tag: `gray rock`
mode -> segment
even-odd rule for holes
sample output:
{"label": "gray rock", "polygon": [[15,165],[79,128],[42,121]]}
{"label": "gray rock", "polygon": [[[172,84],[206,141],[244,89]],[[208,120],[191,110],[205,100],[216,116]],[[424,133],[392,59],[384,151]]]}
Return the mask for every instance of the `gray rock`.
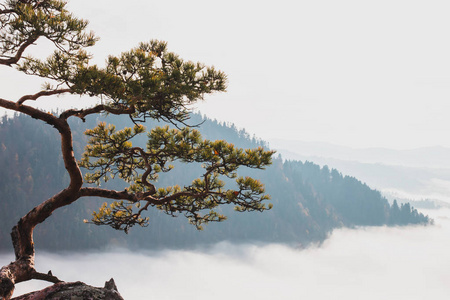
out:
{"label": "gray rock", "polygon": [[13,300],[124,300],[119,293],[113,279],[106,282],[104,288],[94,287],[88,285],[82,282],[73,282],[71,283],[63,282],[55,284],[42,290],[29,293],[12,299]]}

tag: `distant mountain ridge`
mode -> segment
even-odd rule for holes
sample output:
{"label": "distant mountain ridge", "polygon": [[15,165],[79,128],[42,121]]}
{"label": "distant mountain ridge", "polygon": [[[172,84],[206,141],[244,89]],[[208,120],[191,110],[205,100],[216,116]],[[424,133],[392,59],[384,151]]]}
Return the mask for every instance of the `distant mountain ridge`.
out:
{"label": "distant mountain ridge", "polygon": [[[150,223],[149,228],[133,228],[128,235],[106,228],[83,223],[82,219],[89,219],[91,214],[105,199],[82,199],[71,205],[56,211],[52,217],[35,229],[36,247],[53,250],[100,248],[106,245],[144,248],[188,248],[227,240],[233,242],[278,242],[304,246],[312,242],[323,242],[334,228],[360,226],[427,224],[430,220],[408,204],[392,205],[377,191],[370,188],[353,177],[343,175],[336,170],[309,162],[286,161],[279,155],[266,171],[242,169],[241,174],[260,179],[266,186],[266,191],[272,196],[273,210],[262,213],[235,213],[232,207],[223,207],[222,212],[230,218],[226,222],[207,225],[204,231],[199,232],[182,217],[172,218],[155,209],[149,211]],[[59,152],[59,138],[57,132],[52,128],[25,116],[20,115],[10,119],[3,118],[0,129],[0,249],[10,248],[10,230],[17,220],[33,207],[66,186],[68,181]],[[210,120],[198,114],[193,114],[189,124],[201,124],[200,130],[206,139],[224,139],[242,148],[267,147],[267,143],[250,135],[244,130],[238,130],[235,126]],[[86,123],[72,119],[75,153],[79,158],[85,144],[84,129],[93,127],[100,120],[114,123],[118,129],[132,125],[130,121],[113,116],[100,119],[87,118]],[[199,175],[198,166],[178,167],[162,176],[157,184],[161,186],[186,183]],[[123,183],[113,180],[107,184],[119,190],[124,188]],[[142,145],[145,141],[145,135],[134,138],[133,142]],[[157,122],[146,122],[147,129],[156,126]]]}
{"label": "distant mountain ridge", "polygon": [[336,145],[328,143],[320,142],[291,141],[279,139],[270,139],[270,146],[283,152],[286,158],[294,158],[299,155],[310,157],[332,158],[337,160],[354,161],[364,163],[375,163],[389,165],[397,165],[422,168],[450,168],[450,148],[440,146],[416,148],[405,150],[399,150],[383,148],[354,148]]}
{"label": "distant mountain ridge", "polygon": [[419,207],[427,208],[431,206],[426,202],[433,202],[432,207],[441,207],[450,205],[450,149],[443,147],[433,147],[408,150],[395,150],[381,149],[381,154],[371,155],[373,149],[355,149],[322,143],[298,142],[291,143],[297,145],[305,145],[305,147],[288,149],[278,148],[284,145],[271,142],[271,145],[278,145],[277,151],[285,158],[304,161],[306,160],[313,161],[319,165],[337,169],[346,175],[355,177],[366,183],[371,187],[381,191],[383,195],[392,201],[396,198],[402,202],[414,202]]}

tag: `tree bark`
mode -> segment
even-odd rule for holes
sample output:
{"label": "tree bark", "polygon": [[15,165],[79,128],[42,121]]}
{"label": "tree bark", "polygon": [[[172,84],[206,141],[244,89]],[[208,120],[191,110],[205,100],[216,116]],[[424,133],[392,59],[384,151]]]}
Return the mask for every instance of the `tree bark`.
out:
{"label": "tree bark", "polygon": [[79,198],[79,191],[82,187],[83,181],[82,175],[74,155],[73,148],[72,133],[66,119],[61,119],[26,105],[21,105],[4,99],[0,99],[0,106],[27,114],[33,118],[39,119],[55,127],[59,132],[61,136],[61,149],[65,167],[70,177],[70,183],[68,187],[49,199],[34,208],[23,217],[19,221],[13,228],[11,234],[16,260],[5,266],[0,269],[0,300],[9,300],[12,296],[15,284],[33,279],[37,279],[49,281],[54,283],[61,282],[58,278],[51,275],[37,272],[34,265],[35,251],[33,237],[34,228],[39,224],[43,222],[58,208],[71,204]]}
{"label": "tree bark", "polygon": [[[67,120],[70,116],[76,115],[82,118],[91,113],[97,113],[104,110],[109,110],[103,105],[99,105],[91,109],[78,111],[74,110],[69,110],[57,117],[51,114],[23,104],[24,100],[35,99],[41,96],[53,94],[71,92],[68,90],[60,90],[47,93],[43,92],[32,95],[23,96],[17,103],[12,101],[0,98],[0,107],[26,114],[35,119],[41,120],[57,129],[61,137],[61,151],[65,167],[70,177],[70,182],[68,187],[52,197],[35,207],[19,220],[16,226],[13,227],[11,235],[16,260],[5,266],[0,269],[0,300],[10,300],[14,291],[15,284],[33,279],[43,280],[55,283],[62,282],[50,272],[47,274],[36,272],[34,263],[35,251],[33,237],[33,232],[35,227],[46,220],[57,209],[63,206],[69,205],[83,196],[90,196],[90,192],[84,193],[80,193],[83,183],[83,177],[73,151],[73,139],[71,130]],[[128,113],[134,111],[120,110],[112,110],[111,113]],[[120,195],[126,199],[131,195]],[[93,196],[97,196],[93,192]]]}

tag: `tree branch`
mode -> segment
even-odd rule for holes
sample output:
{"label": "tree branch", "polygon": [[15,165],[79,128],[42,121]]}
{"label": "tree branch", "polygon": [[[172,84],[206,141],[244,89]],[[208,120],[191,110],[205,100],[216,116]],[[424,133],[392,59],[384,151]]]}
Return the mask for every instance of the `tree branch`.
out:
{"label": "tree branch", "polygon": [[16,11],[12,9],[3,9],[5,10],[0,10],[0,15],[5,14],[15,13]]}
{"label": "tree branch", "polygon": [[[126,190],[122,191],[109,190],[105,189],[90,187],[84,187],[83,189],[82,187],[78,193],[79,198],[80,197],[97,197],[113,199],[118,200],[127,200],[133,202],[137,202],[143,199],[139,199],[138,194],[130,193],[129,194]],[[143,194],[142,193],[141,197],[145,195]]]}
{"label": "tree branch", "polygon": [[115,108],[102,104],[90,108],[78,110],[74,109],[66,110],[68,111],[63,112],[60,116],[61,119],[67,119],[72,116],[75,116],[83,120],[86,116],[92,114],[96,114],[105,111],[116,115],[127,114],[131,114],[135,112],[135,111],[134,107],[124,106],[119,108]]}
{"label": "tree branch", "polygon": [[34,279],[46,281],[54,283],[64,282],[55,276],[53,276],[51,271],[50,270],[47,274],[36,272],[33,274],[32,275],[32,279]]}
{"label": "tree branch", "polygon": [[152,171],[152,168],[148,161],[148,157],[147,153],[141,148],[139,147],[135,147],[130,150],[139,152],[144,161],[146,168],[147,168],[145,172],[143,173],[142,178],[142,182],[145,186],[149,188],[151,193],[155,193],[157,191],[156,190],[155,186],[147,181],[148,176],[149,176]]}
{"label": "tree branch", "polygon": [[[68,205],[77,200],[77,192],[81,188],[83,181],[82,175],[74,155],[72,143],[72,134],[69,126],[66,120],[62,120],[50,114],[41,111],[35,108],[0,98],[0,106],[9,109],[29,115],[33,118],[41,120],[55,127],[59,132],[61,136],[61,151],[65,167],[70,177],[70,183],[68,187],[49,199],[34,208],[23,217],[19,221],[13,229],[11,234],[16,257],[16,261],[11,264],[9,268],[14,270],[13,282],[17,283],[31,279],[35,275],[34,266],[34,254],[33,231],[36,225],[45,221],[57,208]],[[50,280],[56,280],[48,275],[46,278]],[[42,278],[46,276],[36,275]]]}
{"label": "tree branch", "polygon": [[34,43],[39,37],[39,36],[32,35],[23,43],[17,51],[16,55],[15,56],[8,59],[1,59],[0,57],[0,64],[11,66],[13,64],[17,63],[21,58],[23,54],[27,47]]}
{"label": "tree branch", "polygon": [[63,124],[61,120],[51,114],[42,111],[36,108],[22,104],[22,105],[16,102],[0,98],[0,107],[1,107],[25,114],[35,119],[41,120],[54,127],[60,132],[63,130]]}
{"label": "tree branch", "polygon": [[134,203],[141,201],[145,201],[151,204],[158,205],[162,205],[166,203],[176,199],[180,197],[186,196],[199,197],[204,196],[204,193],[183,192],[179,192],[159,199],[151,196],[151,192],[141,193],[130,193],[125,190],[121,191],[110,190],[98,188],[90,187],[85,187],[80,189],[78,193],[78,198],[85,197],[96,197],[107,198],[117,200],[127,200]]}
{"label": "tree branch", "polygon": [[40,97],[45,96],[57,95],[60,94],[67,93],[71,92],[71,89],[59,89],[61,90],[42,91],[37,93],[33,95],[26,95],[20,98],[17,102],[20,105],[22,105],[25,101],[30,100],[36,100]]}

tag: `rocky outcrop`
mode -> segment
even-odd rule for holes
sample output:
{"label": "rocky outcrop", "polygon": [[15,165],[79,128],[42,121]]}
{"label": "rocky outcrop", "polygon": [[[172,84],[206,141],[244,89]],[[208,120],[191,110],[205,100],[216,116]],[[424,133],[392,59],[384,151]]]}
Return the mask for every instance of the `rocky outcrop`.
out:
{"label": "rocky outcrop", "polygon": [[82,282],[70,282],[72,283],[63,282],[55,284],[42,290],[29,293],[12,299],[13,300],[124,300],[119,293],[113,279],[111,279],[105,283],[105,288],[92,287]]}

